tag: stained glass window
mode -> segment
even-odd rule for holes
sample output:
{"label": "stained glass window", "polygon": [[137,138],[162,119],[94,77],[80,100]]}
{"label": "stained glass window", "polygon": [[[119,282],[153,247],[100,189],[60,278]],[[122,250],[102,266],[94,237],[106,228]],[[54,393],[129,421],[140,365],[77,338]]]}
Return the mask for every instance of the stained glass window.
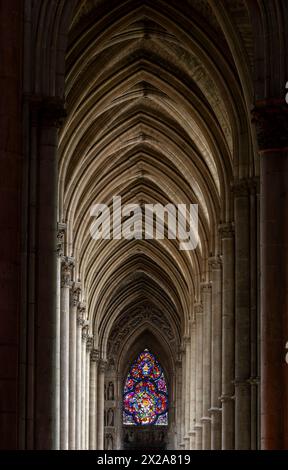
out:
{"label": "stained glass window", "polygon": [[168,425],[168,394],[166,382],[163,370],[153,354],[146,348],[138,357],[131,367],[126,380],[124,388],[123,407],[123,424],[128,425]]}

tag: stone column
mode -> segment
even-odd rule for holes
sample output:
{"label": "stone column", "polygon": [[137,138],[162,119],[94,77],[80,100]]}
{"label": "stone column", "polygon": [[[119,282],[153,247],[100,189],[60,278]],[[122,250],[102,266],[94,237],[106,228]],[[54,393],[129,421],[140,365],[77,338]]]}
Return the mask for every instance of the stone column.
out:
{"label": "stone column", "polygon": [[34,417],[35,421],[34,434],[34,449],[55,449],[57,445],[56,420],[55,408],[57,371],[55,366],[56,362],[57,304],[56,296],[57,260],[56,249],[57,227],[57,186],[58,162],[57,158],[58,136],[58,129],[61,124],[61,119],[65,114],[62,100],[42,100],[34,107],[38,108],[37,151],[37,195],[36,202],[37,206],[36,249],[36,262],[35,323],[36,327],[35,336],[35,355],[37,359],[35,366],[35,393],[34,400],[35,406]]}
{"label": "stone column", "polygon": [[190,333],[191,337],[190,344],[190,367],[191,371],[190,376],[190,433],[189,431],[190,439],[190,449],[194,451],[196,444],[196,432],[194,428],[196,421],[196,361],[196,322],[194,317],[190,324]]}
{"label": "stone column", "polygon": [[189,451],[190,445],[190,439],[189,435],[190,425],[190,392],[191,370],[191,365],[190,358],[191,360],[190,354],[191,356],[190,349],[190,337],[185,337],[185,351],[186,363],[185,386],[185,428],[184,441],[185,449]]}
{"label": "stone column", "polygon": [[55,401],[54,405],[55,427],[55,450],[60,450],[60,382],[61,378],[60,363],[60,341],[61,319],[61,261],[63,257],[64,253],[64,238],[66,229],[66,225],[58,223],[57,244],[57,259],[56,298],[56,340],[55,363]]}
{"label": "stone column", "polygon": [[76,366],[77,343],[77,311],[79,303],[80,290],[80,286],[74,283],[73,287],[71,291],[70,308],[69,340],[69,450],[76,450],[76,372],[77,364]]}
{"label": "stone column", "polygon": [[76,342],[77,340],[76,349],[76,449],[81,450],[82,423],[82,329],[84,324],[84,320],[85,308],[83,304],[79,304],[77,311],[77,329],[76,336],[77,334]]}
{"label": "stone column", "polygon": [[250,449],[251,443],[251,393],[249,381],[250,377],[251,347],[250,349],[250,239],[250,219],[249,182],[246,180],[241,180],[234,186],[235,196],[235,450],[245,450]]}
{"label": "stone column", "polygon": [[196,450],[202,450],[202,426],[201,422],[203,403],[203,304],[196,304],[194,308],[196,320],[196,421],[195,428],[196,434],[195,436],[196,440],[195,444]]}
{"label": "stone column", "polygon": [[255,450],[260,448],[260,406],[259,393],[260,373],[259,360],[260,346],[259,342],[260,338],[260,291],[259,287],[260,283],[260,268],[259,264],[260,258],[259,216],[260,212],[259,205],[259,178],[253,178],[250,183],[250,329],[251,347],[250,370],[251,402],[251,450]]}
{"label": "stone column", "polygon": [[98,450],[103,450],[104,448],[104,394],[105,372],[106,367],[106,363],[107,362],[102,359],[100,359],[98,367],[98,410],[97,408],[98,416],[98,423],[97,427],[98,437]]}
{"label": "stone column", "polygon": [[85,450],[86,442],[86,401],[87,397],[86,390],[87,383],[86,380],[87,350],[88,326],[89,326],[87,320],[85,320],[82,330],[82,351],[81,356],[82,360],[81,379],[81,411],[82,425],[81,442],[81,446],[82,450]]}
{"label": "stone column", "polygon": [[283,98],[278,100],[264,101],[257,103],[253,114],[256,125],[257,136],[260,153],[260,192],[261,212],[260,216],[261,308],[261,447],[266,450],[273,449],[288,449],[288,358],[287,354],[288,342],[288,252],[287,248],[288,232],[287,216],[288,210],[288,107]]}
{"label": "stone column", "polygon": [[[23,193],[23,179],[25,166],[32,165],[27,152],[24,156],[23,132],[29,121],[29,116],[23,116],[23,68],[23,55],[26,50],[23,33],[24,25],[24,4],[18,0],[1,1],[0,26],[1,34],[0,41],[1,53],[0,66],[1,88],[0,100],[1,118],[0,149],[0,241],[1,251],[0,296],[1,300],[0,311],[1,326],[0,331],[0,388],[1,392],[0,423],[1,436],[0,443],[0,450],[14,450],[21,444],[22,448],[30,442],[24,441],[26,431],[32,428],[34,420],[33,409],[35,403],[34,396],[25,398],[29,378],[34,391],[34,360],[28,353],[24,360],[24,347],[30,346],[26,342],[28,331],[26,329],[30,322],[35,323],[30,311],[26,312],[26,307],[30,306],[34,311],[34,298],[27,292],[27,283],[20,294],[23,283],[23,266],[30,263],[30,271],[28,275],[33,276],[31,264],[34,260],[34,252],[27,246],[27,261],[24,244],[27,233],[24,226]],[[53,434],[51,423],[52,400],[51,392],[55,383],[48,384],[53,372],[48,337],[39,364],[39,379],[44,382],[43,389],[40,383],[41,391],[45,390],[46,380],[43,365],[48,374],[46,394],[48,394],[48,408],[40,397],[40,410],[38,406],[39,431],[42,424],[47,426],[47,435],[41,430],[44,439],[48,439],[50,444]],[[41,334],[51,336],[52,344],[56,334],[52,330],[56,321],[49,317],[50,323],[47,332],[40,324]],[[19,444],[18,438],[20,411],[23,413],[21,417],[23,433]],[[52,303],[53,291],[48,291],[45,297]],[[39,264],[40,272],[45,281],[45,268]],[[32,413],[25,409],[28,401],[31,403]],[[48,270],[47,279],[50,286],[52,272]],[[23,347],[20,349],[19,340],[23,334]],[[23,389],[19,397],[19,379]],[[27,142],[26,149],[31,150],[31,143]],[[24,384],[25,376],[27,368],[29,376]],[[25,301],[23,296],[27,293],[30,298]],[[49,312],[55,315],[55,311],[49,306]],[[53,218],[50,223],[54,221],[56,229],[56,220],[53,213]],[[50,352],[45,361],[45,352]],[[30,73],[30,62],[26,66]],[[32,297],[33,305],[28,304]],[[55,282],[56,268],[53,272]],[[46,411],[49,415],[46,420]],[[51,245],[51,255],[53,250]],[[48,320],[44,318],[44,323]]]}
{"label": "stone column", "polygon": [[202,283],[201,286],[202,301],[203,307],[203,406],[201,422],[202,424],[202,449],[207,450],[211,449],[211,420],[210,416],[211,400],[211,282],[206,283]]}
{"label": "stone column", "polygon": [[85,449],[88,450],[89,448],[89,431],[90,427],[89,422],[90,397],[90,356],[93,345],[93,336],[89,335],[88,335],[87,339],[86,350],[86,390],[85,411],[85,416],[86,414],[85,421],[86,425],[85,432]]}
{"label": "stone column", "polygon": [[97,450],[97,378],[98,370],[99,350],[93,349],[90,356],[90,391],[89,414],[89,450]]}
{"label": "stone column", "polygon": [[222,241],[222,393],[221,397],[222,407],[222,450],[233,450],[235,441],[234,424],[234,399],[235,349],[235,338],[234,325],[235,317],[234,313],[235,309],[235,298],[234,294],[235,280],[234,247],[234,227],[230,223],[220,226],[220,234]]}
{"label": "stone column", "polygon": [[185,449],[185,440],[184,442],[185,434],[185,420],[186,402],[185,397],[186,399],[186,377],[185,379],[186,371],[186,351],[184,339],[181,347],[182,369],[182,381],[181,402],[181,436],[180,447],[181,449]]}
{"label": "stone column", "polygon": [[182,405],[183,407],[182,398],[182,376],[183,378],[182,369],[182,355],[181,351],[182,350],[178,351],[178,359],[176,365],[176,377],[177,383],[176,404],[176,412],[177,434],[177,449],[181,449],[182,435],[181,436],[182,426]]}
{"label": "stone column", "polygon": [[68,450],[69,446],[69,324],[70,302],[70,292],[73,264],[73,260],[67,257],[63,257],[61,265],[61,296],[60,303],[61,301],[60,312],[60,449],[64,450]]}
{"label": "stone column", "polygon": [[209,264],[211,272],[212,288],[212,327],[211,364],[211,406],[210,410],[211,414],[211,450],[221,450],[221,410],[220,406],[222,368],[222,353],[221,349],[222,337],[222,286],[221,279],[222,275],[221,268],[221,259],[218,257],[209,258]]}

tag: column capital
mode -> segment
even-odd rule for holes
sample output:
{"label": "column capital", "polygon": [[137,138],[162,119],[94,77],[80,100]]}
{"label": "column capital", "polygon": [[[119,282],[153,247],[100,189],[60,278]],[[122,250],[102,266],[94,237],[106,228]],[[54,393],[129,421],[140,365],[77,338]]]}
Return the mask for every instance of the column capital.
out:
{"label": "column capital", "polygon": [[89,322],[86,320],[84,320],[82,328],[82,340],[87,342],[89,335],[88,337]]}
{"label": "column capital", "polygon": [[61,256],[61,287],[71,287],[72,269],[73,271],[74,265],[74,259],[70,257],[65,256]]}
{"label": "column capital", "polygon": [[208,263],[209,267],[213,270],[220,270],[222,266],[222,260],[220,256],[219,255],[217,256],[213,256],[208,259]]}
{"label": "column capital", "polygon": [[272,99],[270,100],[257,101],[255,106],[251,113],[252,117],[252,123],[255,125],[258,145],[260,153],[272,151],[280,151],[284,149],[288,149],[288,106],[284,99]]}
{"label": "column capital", "polygon": [[204,305],[200,302],[198,302],[194,304],[194,311],[197,316],[202,315],[204,311],[203,306]]}
{"label": "column capital", "polygon": [[183,345],[184,349],[189,343],[190,345],[190,341],[191,339],[189,335],[184,335],[183,338]]}
{"label": "column capital", "polygon": [[86,348],[88,352],[91,352],[93,347],[93,336],[88,334],[87,335]]}
{"label": "column capital", "polygon": [[73,283],[71,291],[71,302],[74,307],[78,307],[79,303],[80,296],[81,290],[80,283]]}
{"label": "column capital", "polygon": [[81,315],[81,316],[83,320],[86,312],[86,306],[84,302],[79,302],[78,307],[78,314]]}
{"label": "column capital", "polygon": [[99,361],[100,353],[98,349],[92,349],[91,352],[90,356],[91,362],[95,362],[97,363]]}
{"label": "column capital", "polygon": [[223,223],[218,226],[218,228],[221,239],[231,239],[234,237],[235,233],[235,229],[234,222],[226,222],[228,223]]}
{"label": "column capital", "polygon": [[57,253],[60,258],[62,258],[64,254],[64,239],[66,231],[66,227],[67,228],[65,223],[58,223],[57,226]]}
{"label": "column capital", "polygon": [[101,373],[105,373],[107,366],[107,361],[102,358],[100,360],[99,358],[99,363],[98,368],[99,366],[99,372]]}

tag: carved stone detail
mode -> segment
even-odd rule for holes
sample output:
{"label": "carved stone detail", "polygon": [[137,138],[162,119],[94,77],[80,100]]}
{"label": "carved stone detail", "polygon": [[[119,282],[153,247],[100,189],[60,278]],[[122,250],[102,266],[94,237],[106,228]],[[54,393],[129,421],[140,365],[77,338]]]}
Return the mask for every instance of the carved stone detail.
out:
{"label": "carved stone detail", "polygon": [[107,365],[107,361],[105,361],[105,360],[101,358],[99,361],[99,366],[98,364],[99,372],[101,373],[105,373]]}
{"label": "carved stone detail", "polygon": [[64,253],[64,241],[66,230],[66,224],[62,223],[58,223],[57,230],[57,253],[59,257],[63,257]]}
{"label": "carved stone detail", "polygon": [[74,259],[69,257],[62,257],[61,262],[61,287],[71,287],[72,271],[74,267]]}
{"label": "carved stone detail", "polygon": [[79,304],[81,289],[79,284],[78,283],[74,283],[72,287],[71,294],[71,302],[74,307],[77,307]]}
{"label": "carved stone detail", "polygon": [[140,328],[142,324],[149,323],[153,326],[157,325],[161,330],[169,342],[176,345],[177,341],[173,329],[168,320],[163,314],[155,308],[148,305],[144,305],[133,311],[129,316],[125,315],[125,321],[123,321],[123,316],[121,315],[115,324],[110,334],[108,342],[108,357],[116,357],[119,350],[126,339],[131,333],[133,331]]}
{"label": "carved stone detail", "polygon": [[215,257],[210,257],[208,260],[208,264],[212,270],[217,270],[221,269],[222,265],[222,261],[220,256],[213,256]]}
{"label": "carved stone detail", "polygon": [[88,352],[91,352],[93,347],[93,336],[88,334],[87,337],[86,348]]}
{"label": "carved stone detail", "polygon": [[99,360],[100,355],[99,350],[95,349],[92,349],[91,351],[90,358],[91,362],[98,362]]}

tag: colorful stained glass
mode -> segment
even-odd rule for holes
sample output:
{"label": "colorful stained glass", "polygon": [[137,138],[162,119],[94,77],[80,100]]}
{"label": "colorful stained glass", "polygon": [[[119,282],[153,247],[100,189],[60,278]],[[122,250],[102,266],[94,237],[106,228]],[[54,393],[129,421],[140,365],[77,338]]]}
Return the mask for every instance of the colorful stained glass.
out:
{"label": "colorful stained glass", "polygon": [[126,425],[168,425],[168,395],[165,377],[160,365],[153,354],[146,348],[138,357],[131,367],[126,380],[124,388],[123,407],[123,423]]}

